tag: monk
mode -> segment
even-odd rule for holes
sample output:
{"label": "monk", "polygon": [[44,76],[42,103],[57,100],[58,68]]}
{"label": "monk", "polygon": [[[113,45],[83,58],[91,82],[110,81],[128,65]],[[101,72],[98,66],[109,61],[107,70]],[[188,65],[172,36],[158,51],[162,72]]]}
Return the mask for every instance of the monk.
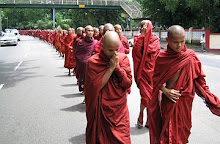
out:
{"label": "monk", "polygon": [[65,54],[65,60],[64,67],[68,69],[69,71],[68,75],[70,76],[71,75],[70,70],[70,69],[74,68],[74,64],[72,51],[73,51],[72,49],[73,41],[76,36],[74,30],[73,32],[72,28],[69,28],[68,30],[68,34],[65,38],[63,44],[64,42]]}
{"label": "monk", "polygon": [[180,25],[174,25],[169,27],[167,36],[166,40],[168,44],[166,50],[160,53],[156,61],[155,66],[155,73],[153,77],[153,81],[154,85],[153,89],[152,98],[150,104],[149,114],[150,140],[151,144],[163,144],[167,143],[176,144],[184,144],[188,143],[188,139],[190,134],[190,130],[192,125],[191,120],[192,103],[196,92],[196,94],[204,99],[205,103],[212,113],[220,117],[220,102],[217,96],[216,96],[210,92],[209,88],[206,84],[205,75],[201,68],[201,63],[193,50],[187,49],[185,42],[185,30]]}
{"label": "monk", "polygon": [[[55,43],[56,51],[60,52],[59,51],[61,48],[61,44],[60,39],[61,31],[63,30],[59,29],[56,35]],[[60,53],[60,55],[61,55],[61,54]]]}
{"label": "monk", "polygon": [[83,33],[83,27],[78,27],[77,30],[76,37],[74,38],[73,47],[73,51],[72,53],[73,57],[74,69],[73,73],[77,76],[76,77],[78,81],[78,74],[76,73],[78,73],[75,57],[75,52],[79,41],[84,38]]}
{"label": "monk", "polygon": [[89,25],[85,27],[85,34],[86,34],[85,38],[79,41],[75,53],[76,62],[78,70],[78,75],[79,75],[78,79],[79,91],[82,92],[83,92],[84,87],[85,71],[86,66],[89,56],[90,58],[92,54],[94,49],[94,45],[96,41],[94,40],[93,36],[94,30],[93,32],[93,27],[90,25]]}
{"label": "monk", "polygon": [[118,33],[120,40],[123,45],[125,49],[123,50],[125,50],[125,54],[129,54],[130,51],[129,50],[130,46],[129,45],[128,39],[124,36],[122,34],[122,29],[121,25],[117,24],[114,26],[116,32]]}
{"label": "monk", "polygon": [[98,41],[102,38],[103,34],[104,25],[100,25],[99,28],[99,36],[97,38]]}
{"label": "monk", "polygon": [[96,54],[89,58],[86,72],[85,85],[86,111],[87,122],[86,135],[86,143],[89,144],[131,144],[130,136],[129,113],[127,105],[126,90],[131,86],[132,82],[132,78],[130,66],[128,57],[123,53],[118,53],[119,48],[120,44],[120,40],[117,33],[113,31],[108,31],[104,36],[103,40],[102,49],[100,53]]}
{"label": "monk", "polygon": [[[108,23],[104,25],[103,34],[103,35],[108,31],[115,31],[114,26],[110,23]],[[100,53],[101,50],[102,38],[95,44],[94,49],[94,53]],[[122,43],[120,43],[119,52],[121,53],[125,53],[125,50],[123,49],[125,49]]]}
{"label": "monk", "polygon": [[99,33],[99,29],[95,27],[94,28],[94,36],[93,34],[94,39],[99,41],[100,40]]}
{"label": "monk", "polygon": [[[154,69],[156,57],[158,56],[160,49],[160,45],[159,38],[153,35],[152,30],[153,26],[150,20],[143,20],[141,23],[141,34],[137,36],[135,36],[134,44],[132,52],[133,61],[134,65],[134,76],[136,84],[140,91],[141,98],[140,107],[140,112],[138,117],[137,124],[138,128],[142,128],[143,126],[143,118],[144,114],[143,114],[145,107],[149,108],[149,103],[152,96],[153,83],[152,80]],[[145,127],[148,127],[148,121],[146,121]]]}

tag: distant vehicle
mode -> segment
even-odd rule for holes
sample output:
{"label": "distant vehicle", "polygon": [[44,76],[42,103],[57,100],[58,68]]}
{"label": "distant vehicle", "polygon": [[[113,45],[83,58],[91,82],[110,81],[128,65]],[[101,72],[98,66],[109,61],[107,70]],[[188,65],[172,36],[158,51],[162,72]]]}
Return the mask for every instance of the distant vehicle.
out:
{"label": "distant vehicle", "polygon": [[15,45],[15,47],[18,43],[18,41],[16,35],[13,33],[4,33],[3,33],[1,38],[0,36],[0,46],[5,45]]}
{"label": "distant vehicle", "polygon": [[20,41],[20,35],[18,30],[16,29],[5,29],[5,33],[14,33],[16,36],[18,41]]}
{"label": "distant vehicle", "polygon": [[134,39],[129,39],[128,42],[129,42],[129,46],[132,47],[133,47],[134,43]]}

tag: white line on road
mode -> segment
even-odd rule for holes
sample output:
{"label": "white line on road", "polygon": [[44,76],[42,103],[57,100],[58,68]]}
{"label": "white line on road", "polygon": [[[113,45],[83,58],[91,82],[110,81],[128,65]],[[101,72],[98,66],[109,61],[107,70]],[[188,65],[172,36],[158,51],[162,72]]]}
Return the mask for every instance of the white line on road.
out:
{"label": "white line on road", "polygon": [[5,84],[1,84],[0,87],[0,91],[4,85]]}
{"label": "white line on road", "polygon": [[22,63],[24,61],[21,61],[14,69],[14,71],[16,71]]}

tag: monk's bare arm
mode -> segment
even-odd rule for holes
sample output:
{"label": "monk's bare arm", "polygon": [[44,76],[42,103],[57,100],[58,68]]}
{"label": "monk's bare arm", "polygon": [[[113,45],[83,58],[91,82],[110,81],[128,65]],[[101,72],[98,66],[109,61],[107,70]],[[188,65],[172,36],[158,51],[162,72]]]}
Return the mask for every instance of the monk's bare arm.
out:
{"label": "monk's bare arm", "polygon": [[118,60],[118,56],[116,52],[115,55],[110,59],[109,63],[109,67],[105,74],[104,75],[102,79],[102,83],[101,88],[105,87],[104,86],[108,81],[112,74],[114,70],[119,64]]}
{"label": "monk's bare arm", "polygon": [[113,68],[113,70],[110,68],[108,68],[108,69],[104,75],[102,79],[102,83],[101,88],[101,90],[108,81],[111,76],[113,71],[115,70]]}

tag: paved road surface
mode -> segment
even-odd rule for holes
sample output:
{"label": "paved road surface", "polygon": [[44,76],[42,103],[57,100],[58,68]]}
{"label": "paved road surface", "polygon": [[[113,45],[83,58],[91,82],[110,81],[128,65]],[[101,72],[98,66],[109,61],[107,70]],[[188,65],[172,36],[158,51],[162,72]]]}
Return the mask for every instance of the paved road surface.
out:
{"label": "paved road surface", "polygon": [[[0,47],[0,144],[81,144],[85,143],[85,138],[84,134],[86,126],[85,110],[85,106],[81,103],[83,99],[83,95],[78,92],[78,88],[76,84],[75,76],[67,77],[68,71],[63,68],[64,59],[57,54],[54,49],[47,44],[37,39],[23,35],[17,47],[12,46]],[[196,97],[194,101],[192,114],[193,122],[192,133],[189,140],[191,144],[220,144],[220,118],[212,114],[199,97]],[[133,144],[149,144],[149,132],[147,128],[137,129],[135,126],[139,110],[140,95],[138,90],[134,81],[133,80],[132,88],[132,92],[128,97],[128,104],[130,115],[131,138]],[[204,64],[203,69],[207,76],[207,82],[210,87],[211,91],[220,97],[220,56],[207,53],[198,53],[199,57]],[[132,66],[131,53],[129,55],[130,61]]]}

